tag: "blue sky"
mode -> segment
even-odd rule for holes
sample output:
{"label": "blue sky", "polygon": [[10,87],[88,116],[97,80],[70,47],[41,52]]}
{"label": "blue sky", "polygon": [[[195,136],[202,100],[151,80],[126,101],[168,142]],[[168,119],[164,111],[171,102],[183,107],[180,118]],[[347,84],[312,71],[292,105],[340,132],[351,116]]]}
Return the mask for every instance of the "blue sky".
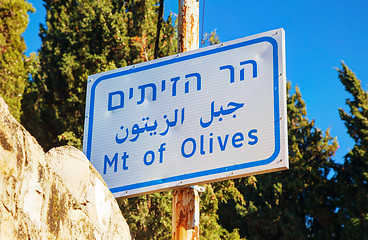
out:
{"label": "blue sky", "polygon": [[[331,135],[338,138],[340,148],[335,157],[335,161],[342,162],[343,157],[353,146],[353,142],[347,134],[346,129],[338,114],[338,108],[348,109],[345,105],[345,99],[350,97],[338,79],[336,67],[340,68],[342,59],[354,72],[362,82],[363,89],[368,90],[368,16],[367,12],[368,6],[368,0],[311,0],[307,1],[295,0],[260,0],[256,1],[236,0],[231,1],[217,0],[206,0],[204,11],[204,32],[210,32],[216,29],[221,41],[223,42],[279,28],[284,28],[286,35],[286,63],[287,79],[292,82],[292,86],[298,86],[307,105],[308,119],[315,119],[317,127],[325,131],[327,127],[331,129]],[[30,22],[24,36],[28,48],[26,53],[35,52],[40,48],[41,42],[38,36],[39,24],[45,22],[45,11],[42,0],[28,0],[36,9],[35,13],[30,14]],[[165,17],[171,12],[176,14],[178,10],[178,0],[165,0]],[[203,16],[203,6],[204,0],[200,0],[200,26],[202,26]]]}

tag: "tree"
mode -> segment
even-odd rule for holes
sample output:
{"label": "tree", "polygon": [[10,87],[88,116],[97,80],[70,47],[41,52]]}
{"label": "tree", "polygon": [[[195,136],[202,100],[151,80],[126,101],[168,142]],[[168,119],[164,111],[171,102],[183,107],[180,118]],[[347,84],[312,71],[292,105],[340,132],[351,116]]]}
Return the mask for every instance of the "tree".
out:
{"label": "tree", "polygon": [[[250,239],[333,239],[335,223],[335,217],[334,212],[336,208],[330,194],[334,182],[328,176],[335,166],[332,157],[337,149],[337,143],[330,135],[328,129],[325,134],[315,126],[315,122],[307,120],[306,113],[306,106],[297,87],[295,93],[287,98],[288,116],[288,141],[290,170],[261,175],[254,178],[253,183],[248,185],[249,179],[245,178],[234,181],[237,189],[241,192],[244,202],[237,202],[231,201],[226,205],[220,205],[220,223],[227,229],[239,228],[241,236],[245,236]],[[290,83],[288,83],[288,92],[290,92]]]}
{"label": "tree", "polygon": [[[40,35],[42,40],[42,45],[39,55],[39,68],[32,78],[26,91],[23,103],[24,114],[22,116],[22,122],[29,131],[34,135],[46,151],[56,145],[70,144],[81,148],[81,142],[83,133],[85,100],[87,80],[87,76],[101,72],[153,59],[153,54],[157,17],[157,0],[128,0],[124,1],[116,0],[103,0],[99,1],[87,0],[73,0],[57,1],[45,0],[45,6],[47,11],[46,26],[42,26]],[[176,39],[171,17],[162,23],[159,57],[174,54],[176,50]]]}
{"label": "tree", "polygon": [[120,208],[128,223],[133,239],[139,239],[143,240],[147,239],[171,239],[171,229],[172,195],[172,191],[168,192],[156,193],[127,199],[119,200]]}
{"label": "tree", "polygon": [[21,36],[27,27],[28,21],[28,12],[34,11],[32,5],[23,0],[4,0],[0,2],[0,93],[8,105],[13,116],[18,120],[20,119],[21,111],[21,101],[23,92],[27,82],[28,66],[29,59],[24,55],[26,47],[23,37]]}
{"label": "tree", "polygon": [[367,230],[368,232],[368,141],[368,93],[362,89],[361,83],[350,69],[342,62],[342,69],[338,70],[340,82],[345,86],[345,90],[353,96],[352,100],[347,99],[346,102],[350,109],[350,114],[343,109],[339,109],[340,117],[345,123],[348,134],[352,137],[355,142],[354,148],[350,152],[345,155],[345,161],[341,167],[337,170],[338,174],[337,178],[338,190],[340,194],[338,198],[338,212],[340,224],[340,229],[339,233],[341,239],[368,239]]}

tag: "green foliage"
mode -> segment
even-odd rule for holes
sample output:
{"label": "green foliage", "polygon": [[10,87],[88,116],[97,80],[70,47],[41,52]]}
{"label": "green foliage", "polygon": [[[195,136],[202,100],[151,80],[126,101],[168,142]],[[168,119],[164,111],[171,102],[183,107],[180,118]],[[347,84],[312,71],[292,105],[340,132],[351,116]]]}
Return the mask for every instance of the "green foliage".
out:
{"label": "green foliage", "polygon": [[2,0],[0,3],[0,94],[7,103],[13,116],[18,120],[20,119],[21,111],[21,102],[22,96],[27,80],[28,66],[32,59],[33,58],[27,58],[24,54],[26,47],[23,37],[21,36],[27,27],[28,21],[28,12],[34,11],[32,5],[23,0]]}
{"label": "green foliage", "polygon": [[[157,1],[152,0],[146,1],[141,0],[137,1],[129,0],[124,1],[110,0],[93,1],[89,0],[75,0],[55,1],[45,0],[45,6],[47,11],[46,26],[42,26],[40,34],[43,42],[39,55],[39,67],[27,87],[23,102],[24,113],[21,119],[26,128],[37,138],[39,142],[46,150],[54,146],[61,145],[66,143],[80,147],[83,133],[85,99],[87,76],[97,73],[153,59],[154,46],[157,17]],[[175,32],[170,17],[162,24],[159,57],[174,54],[176,50]]]}
{"label": "green foliage", "polygon": [[[323,239],[330,239],[333,235],[334,212],[335,208],[328,193],[333,182],[329,180],[328,175],[335,165],[331,159],[337,148],[337,143],[330,135],[328,129],[324,135],[315,125],[314,121],[309,121],[306,117],[306,106],[297,87],[295,93],[287,98],[288,116],[288,141],[290,169],[286,171],[278,172],[257,176],[256,180],[252,180],[253,184],[246,183],[247,178],[236,181],[236,187],[241,193],[244,200],[244,204],[236,203],[231,199],[230,204],[219,206],[224,210],[220,212],[220,223],[228,229],[238,228],[241,235],[251,239],[306,239],[310,238]],[[288,83],[288,91],[290,91],[290,83]],[[233,215],[232,220],[227,220]]]}
{"label": "green foliage", "polygon": [[342,69],[338,70],[340,82],[345,86],[346,91],[352,95],[352,100],[347,98],[346,103],[350,109],[350,114],[339,108],[340,117],[345,123],[348,132],[355,142],[355,146],[345,157],[345,162],[338,170],[337,182],[339,187],[338,210],[339,219],[341,228],[339,233],[341,239],[368,239],[367,230],[368,232],[368,93],[362,89],[361,83],[350,69],[342,62]]}
{"label": "green foliage", "polygon": [[220,40],[218,35],[216,31],[216,28],[213,32],[212,30],[211,33],[205,33],[201,43],[203,47],[206,46],[214,45],[220,43]]}
{"label": "green foliage", "polygon": [[[225,239],[238,240],[242,239],[239,234],[238,229],[233,229],[231,233],[223,227],[219,222],[219,216],[218,214],[220,210],[219,208],[221,203],[227,203],[230,199],[237,202],[242,202],[243,200],[242,196],[235,186],[234,181],[230,180],[205,185],[206,191],[202,193],[200,205],[200,238],[209,240],[216,239]],[[233,219],[232,215],[229,219]]]}
{"label": "green foliage", "polygon": [[128,199],[120,200],[119,202],[122,212],[128,223],[133,239],[139,239],[143,240],[154,239],[171,239],[171,223],[172,201],[172,191],[152,194]]}

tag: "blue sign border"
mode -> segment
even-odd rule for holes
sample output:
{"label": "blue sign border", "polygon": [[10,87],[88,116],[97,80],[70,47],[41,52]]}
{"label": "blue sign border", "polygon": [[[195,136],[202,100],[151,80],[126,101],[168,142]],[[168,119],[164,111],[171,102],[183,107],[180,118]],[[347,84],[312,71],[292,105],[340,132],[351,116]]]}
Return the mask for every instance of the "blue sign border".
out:
{"label": "blue sign border", "polygon": [[275,149],[272,155],[267,159],[225,167],[191,173],[149,181],[123,186],[112,188],[109,190],[113,193],[136,189],[173,182],[211,175],[264,165],[271,163],[278,155],[280,151],[280,130],[279,95],[279,76],[278,53],[278,45],[276,40],[271,37],[261,37],[259,38],[211,49],[205,51],[167,60],[156,62],[151,64],[116,72],[99,77],[93,84],[91,88],[90,103],[88,125],[87,145],[86,154],[87,157],[90,161],[91,155],[92,136],[93,128],[94,109],[95,101],[95,94],[97,85],[105,80],[143,71],[181,62],[230,50],[264,42],[270,43],[273,47],[273,75],[274,81],[273,80],[274,88],[274,120],[275,142]]}

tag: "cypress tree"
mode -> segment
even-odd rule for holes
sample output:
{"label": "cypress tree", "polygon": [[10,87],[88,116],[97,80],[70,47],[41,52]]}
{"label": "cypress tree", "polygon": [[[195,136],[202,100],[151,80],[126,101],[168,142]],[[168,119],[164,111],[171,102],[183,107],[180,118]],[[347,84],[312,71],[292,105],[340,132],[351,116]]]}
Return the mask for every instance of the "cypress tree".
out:
{"label": "cypress tree", "polygon": [[31,59],[29,59],[23,54],[26,49],[26,46],[22,35],[26,28],[28,23],[28,12],[34,11],[32,5],[23,0],[4,0],[0,2],[0,94],[4,99],[8,105],[13,116],[18,120],[20,119],[21,111],[21,101],[23,92],[27,82],[28,66]]}
{"label": "cypress tree", "polygon": [[338,69],[339,79],[344,86],[346,91],[351,94],[352,98],[345,101],[351,113],[347,113],[344,109],[339,109],[340,117],[344,121],[348,133],[353,139],[355,144],[352,150],[345,155],[345,160],[338,170],[337,180],[339,196],[337,199],[338,205],[339,225],[338,234],[341,239],[368,239],[368,149],[368,92],[363,90],[361,82],[351,70],[342,62],[342,69]]}
{"label": "cypress tree", "polygon": [[[84,122],[84,112],[87,76],[97,73],[153,59],[153,54],[157,17],[157,1],[131,0],[122,1],[114,0],[103,0],[99,1],[87,0],[69,0],[57,1],[45,0],[45,6],[47,11],[46,26],[41,26],[40,33],[42,45],[39,55],[40,66],[29,83],[23,103],[24,113],[22,117],[22,122],[26,127],[38,140],[41,145],[47,150],[51,147],[66,144],[70,144],[81,148]],[[158,57],[176,53],[175,32],[170,17],[163,24],[161,32],[161,46]]]}

